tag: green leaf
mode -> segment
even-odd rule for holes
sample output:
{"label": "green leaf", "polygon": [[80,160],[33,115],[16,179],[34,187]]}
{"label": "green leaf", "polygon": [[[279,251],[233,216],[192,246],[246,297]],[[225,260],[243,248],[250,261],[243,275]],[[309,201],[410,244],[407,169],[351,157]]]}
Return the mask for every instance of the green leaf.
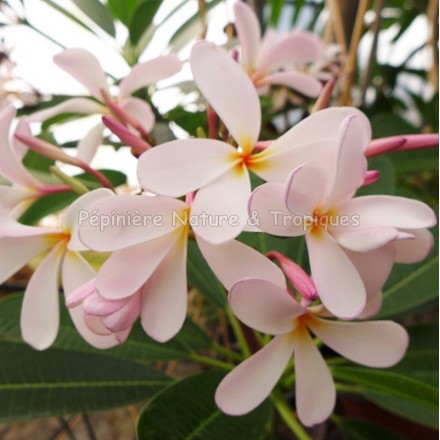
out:
{"label": "green leaf", "polygon": [[378,181],[373,184],[360,188],[355,196],[375,195],[377,194],[382,195],[386,194],[390,195],[394,194],[395,188],[395,174],[393,165],[391,160],[387,157],[383,156],[380,156],[369,159],[368,164],[368,170],[376,170],[380,172],[380,177]]}
{"label": "green leaf", "polygon": [[115,408],[146,399],[171,383],[171,379],[160,372],[132,362],[98,354],[72,352],[61,348],[53,348],[40,353],[21,343],[0,341],[0,355],[2,366],[0,370],[0,422],[6,422],[30,418],[53,416]]}
{"label": "green leaf", "polygon": [[438,389],[421,381],[406,376],[400,373],[384,370],[375,370],[364,368],[340,367],[332,367],[332,373],[336,379],[356,384],[360,393],[380,406],[385,408],[391,412],[398,414],[410,419],[429,426],[435,426],[438,422]]}
{"label": "green leaf", "polygon": [[264,439],[267,435],[267,430],[272,414],[272,407],[270,401],[265,402],[252,412],[242,417],[234,417],[223,414],[216,406],[214,400],[214,393],[224,374],[211,372],[196,375],[182,380],[168,387],[149,401],[140,415],[137,428],[137,440],[161,440],[165,439],[180,440],[224,440],[228,439],[239,440],[251,440]]}
{"label": "green leaf", "polygon": [[132,17],[136,9],[144,0],[108,0],[107,5],[112,14],[124,24],[125,24],[128,28]]}
{"label": "green leaf", "polygon": [[226,292],[206,262],[197,245],[196,240],[189,240],[188,245],[188,260],[187,267],[189,284],[196,288],[203,295],[210,301],[222,308],[226,307],[227,301]]}
{"label": "green leaf", "polygon": [[404,440],[404,438],[392,431],[382,426],[363,420],[344,418],[336,418],[336,424],[341,430],[346,440],[370,440],[372,439],[377,440]]}
{"label": "green leaf", "polygon": [[129,27],[129,32],[130,40],[133,45],[136,45],[144,33],[152,23],[155,15],[159,8],[161,4],[161,0],[148,0],[139,5],[135,11],[131,19]]}
{"label": "green leaf", "polygon": [[115,29],[113,19],[110,14],[107,8],[98,0],[70,0],[83,12],[95,23],[102,29],[106,32],[113,37],[115,37]]}
{"label": "green leaf", "polygon": [[[166,361],[187,358],[193,350],[205,349],[211,347],[211,340],[196,324],[187,320],[178,335],[167,343],[158,343],[147,336],[139,323],[135,324],[127,341],[122,345],[106,350],[97,350],[84,341],[75,328],[65,307],[62,307],[60,313],[60,327],[58,336],[52,347],[83,353],[98,354],[105,356],[127,359],[138,362]],[[20,312],[23,294],[10,294],[0,300],[0,337],[17,342],[21,341],[21,334],[19,324]]]}
{"label": "green leaf", "polygon": [[271,8],[269,24],[273,27],[277,27],[283,8],[284,4],[284,0],[271,0],[270,3]]}

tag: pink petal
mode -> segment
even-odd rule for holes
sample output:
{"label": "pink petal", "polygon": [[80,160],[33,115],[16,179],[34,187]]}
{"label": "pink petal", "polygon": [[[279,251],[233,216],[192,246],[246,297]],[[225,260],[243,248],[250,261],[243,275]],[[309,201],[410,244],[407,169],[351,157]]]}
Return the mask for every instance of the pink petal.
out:
{"label": "pink petal", "polygon": [[354,323],[329,321],[314,317],[307,321],[307,325],[324,343],[343,356],[352,361],[369,367],[382,368],[390,367],[399,362],[405,353],[408,346],[409,339],[406,330],[395,322],[387,321],[359,322]]}
{"label": "pink petal", "polygon": [[95,289],[93,292],[84,299],[83,305],[84,313],[89,315],[102,316],[106,316],[111,314],[121,309],[128,301],[127,299],[115,300],[110,300],[106,299],[97,293]]}
{"label": "pink petal", "polygon": [[161,263],[175,243],[178,238],[176,233],[171,233],[158,238],[119,250],[113,253],[100,268],[96,282],[96,288],[99,294],[105,298],[111,300],[115,300],[125,298],[132,295],[139,290]]}
{"label": "pink petal", "polygon": [[35,257],[41,254],[53,246],[53,242],[45,236],[37,235],[35,236],[13,237],[6,237],[0,238],[0,282],[2,283],[24,266]]}
{"label": "pink petal", "polygon": [[396,256],[395,261],[399,263],[410,264],[419,262],[423,260],[428,256],[434,245],[434,240],[432,234],[426,229],[421,229],[417,230],[404,230],[402,231],[411,233],[415,238],[410,240],[399,240],[395,242],[396,250]]}
{"label": "pink petal", "polygon": [[123,306],[113,313],[109,315],[102,318],[102,322],[104,326],[108,329],[113,332],[120,332],[131,328],[134,323],[139,316],[141,311],[141,297],[140,292],[131,296],[126,302]]}
{"label": "pink petal", "polygon": [[102,114],[106,112],[106,107],[105,107],[91,99],[85,98],[72,98],[50,108],[35,112],[29,116],[29,121],[36,122],[44,121],[61,114],[71,113],[86,114]]}
{"label": "pink petal", "polygon": [[[13,137],[11,141],[12,145],[12,150],[17,160],[21,162],[28,150],[27,146],[20,142],[14,137]],[[15,129],[15,133],[21,133],[32,137],[32,132],[29,124],[28,119],[20,118],[17,123],[17,125]]]}
{"label": "pink petal", "polygon": [[2,207],[10,213],[11,217],[15,219],[19,218],[30,205],[34,201],[41,195],[34,190],[21,187],[13,186],[0,185],[0,203]]}
{"label": "pink petal", "polygon": [[73,48],[71,49],[67,49],[54,57],[54,61],[56,65],[71,75],[85,87],[89,90],[92,95],[99,100],[103,100],[103,96],[102,92],[108,93],[107,78],[97,58],[90,52],[84,49],[78,48]]}
{"label": "pink petal", "polygon": [[356,227],[349,227],[346,232],[342,226],[336,231],[332,231],[332,236],[338,244],[347,249],[356,252],[367,252],[378,248],[385,245],[390,242],[397,239],[399,235],[399,231],[392,227],[356,229]]}
{"label": "pink petal", "polygon": [[203,239],[213,244],[220,244],[235,238],[241,233],[248,219],[247,206],[247,202],[251,192],[250,181],[246,168],[234,168],[217,179],[212,183],[198,191],[194,200],[191,211],[192,228],[195,234],[199,236]]}
{"label": "pink petal", "polygon": [[395,243],[390,243],[380,248],[366,252],[356,252],[346,251],[347,255],[356,268],[363,281],[367,294],[369,298],[381,291],[384,285],[387,280],[393,266],[395,259]]}
{"label": "pink petal", "polygon": [[[167,235],[181,225],[175,216],[187,207],[182,201],[165,197],[142,196],[136,195],[118,195],[111,197],[107,197],[97,201],[84,210],[83,219],[88,212],[89,217],[79,222],[79,235],[82,242],[91,249],[102,252],[114,251]],[[96,220],[93,216],[99,216]]]}
{"label": "pink petal", "polygon": [[105,188],[101,188],[89,192],[76,199],[69,207],[65,213],[62,220],[62,226],[71,236],[67,247],[71,250],[81,251],[88,249],[80,240],[78,234],[78,229],[83,221],[83,217],[93,208],[98,201],[110,197],[113,199],[114,193],[110,190]]}
{"label": "pink petal", "polygon": [[209,42],[199,42],[194,45],[190,57],[190,63],[195,82],[206,99],[212,106],[239,145],[246,151],[251,151],[258,138],[261,125],[261,111],[259,99],[253,83],[240,67],[229,55],[225,50]]}
{"label": "pink petal", "polygon": [[130,97],[132,98],[128,98],[121,103],[121,107],[135,120],[139,122],[143,129],[148,133],[152,130],[155,122],[155,117],[150,105],[143,100],[135,97]]}
{"label": "pink petal", "polygon": [[217,406],[225,413],[231,415],[242,415],[251,411],[263,402],[269,395],[284,371],[293,352],[293,341],[291,335],[281,335],[274,338],[270,343],[232,370],[221,382],[216,390],[215,399]]}
{"label": "pink petal", "polygon": [[94,291],[94,281],[95,272],[83,257],[79,253],[68,251],[64,258],[62,266],[62,276],[64,293],[69,312],[76,329],[80,334],[88,343],[96,348],[103,349],[109,348],[119,344],[114,335],[109,334],[103,335],[92,332],[85,321],[85,317],[83,307],[81,303],[84,298]]}
{"label": "pink petal", "polygon": [[324,50],[321,41],[314,34],[306,32],[297,32],[284,38],[267,51],[265,55],[260,61],[257,67],[257,71],[263,73],[268,73],[283,67],[291,66],[297,63],[307,63],[315,60],[324,54]]}
{"label": "pink petal", "polygon": [[322,356],[310,336],[307,330],[303,328],[299,328],[295,333],[294,341],[295,367],[296,379],[295,383],[296,391],[296,402],[298,417],[305,426],[311,426],[324,421],[330,416],[334,408],[336,399],[336,391],[333,379],[327,366]]}
{"label": "pink petal", "polygon": [[155,340],[161,342],[166,342],[175,336],[180,330],[186,318],[187,302],[186,258],[187,250],[187,236],[184,232],[177,240],[174,245],[145,285],[142,292],[142,305],[141,320],[143,328],[148,335]]}
{"label": "pink petal", "polygon": [[364,150],[370,140],[369,138],[364,138],[359,134],[371,131],[368,119],[362,115],[353,115],[345,118],[340,127],[338,138],[339,147],[338,152],[331,191],[328,197],[332,202],[337,202],[351,198],[359,187],[361,187],[364,181],[367,168],[367,162],[364,154]]}
{"label": "pink petal", "polygon": [[196,237],[199,248],[205,259],[217,277],[228,291],[230,290],[235,282],[246,277],[255,278],[263,278],[267,281],[269,281],[283,289],[286,289],[285,277],[279,267],[273,263],[256,250],[238,241],[232,241],[218,245],[212,245],[204,241],[200,237]]}
{"label": "pink petal", "polygon": [[249,199],[249,210],[250,218],[255,217],[258,219],[258,228],[268,233],[278,236],[297,236],[304,235],[305,231],[301,224],[295,223],[292,214],[287,208],[285,202],[285,184],[272,182],[261,185],[256,188]]}
{"label": "pink petal", "polygon": [[289,87],[302,94],[308,97],[317,97],[321,91],[323,84],[310,75],[304,73],[292,71],[285,71],[276,73],[266,76],[258,81],[258,85],[276,85]]}
{"label": "pink petal", "polygon": [[436,224],[436,218],[435,214],[429,206],[419,201],[401,197],[400,196],[368,196],[358,197],[341,204],[338,209],[341,215],[356,216],[360,219],[360,227],[364,228],[385,227],[389,227],[409,229],[418,229],[430,227]]}
{"label": "pink petal", "polygon": [[285,198],[285,202],[287,207],[291,213],[303,220],[305,225],[311,225],[313,214],[318,207],[323,207],[326,201],[325,197],[327,192],[329,178],[328,171],[318,164],[312,162],[300,166],[294,169],[290,175],[286,183]]}
{"label": "pink petal", "polygon": [[365,320],[373,318],[380,312],[382,306],[383,300],[383,295],[381,291],[379,291],[375,294],[367,297],[367,302],[365,307],[361,314],[357,316],[356,320]]}
{"label": "pink petal", "polygon": [[250,72],[252,71],[256,64],[259,50],[261,31],[258,19],[250,6],[240,1],[234,2],[235,27],[240,43],[243,62],[245,69]]}
{"label": "pink petal", "polygon": [[142,63],[135,65],[130,72],[121,82],[119,88],[119,96],[121,100],[126,98],[138,89],[148,86],[173,75],[180,71],[182,67],[182,63],[177,56],[171,54],[158,57]]}
{"label": "pink petal", "polygon": [[94,157],[98,148],[102,145],[103,141],[103,133],[104,125],[101,123],[99,123],[89,131],[85,137],[78,143],[77,148],[77,153],[76,157],[87,163],[91,164],[90,163]]}
{"label": "pink petal", "polygon": [[147,191],[173,197],[179,197],[203,187],[232,168],[238,162],[234,157],[237,151],[229,145],[221,141],[200,139],[189,139],[168,142],[160,145],[142,154],[138,162],[138,179],[143,188]]}
{"label": "pink petal", "polygon": [[55,340],[58,332],[59,324],[59,297],[58,280],[61,262],[64,254],[65,244],[61,242],[53,248],[40,264],[30,279],[24,295],[21,312],[20,322],[22,338],[27,343],[37,350],[44,350],[51,346]]}
{"label": "pink petal", "polygon": [[327,309],[336,316],[343,318],[350,319],[357,316],[364,309],[366,302],[366,293],[364,285],[358,272],[353,264],[339,246],[328,233],[323,232],[318,236],[311,234],[306,234],[306,240],[308,249],[312,278],[317,288],[321,300]]}
{"label": "pink petal", "polygon": [[270,282],[260,278],[246,278],[238,281],[231,288],[228,298],[231,309],[236,317],[246,325],[251,328],[261,332],[273,335],[286,334],[290,332],[294,329],[294,319],[299,316],[303,315],[306,311],[286,290]]}

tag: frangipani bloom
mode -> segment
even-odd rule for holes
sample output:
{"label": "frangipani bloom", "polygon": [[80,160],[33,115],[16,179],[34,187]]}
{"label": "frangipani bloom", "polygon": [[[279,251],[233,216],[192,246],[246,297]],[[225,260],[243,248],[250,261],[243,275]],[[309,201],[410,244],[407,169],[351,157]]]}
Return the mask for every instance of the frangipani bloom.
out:
{"label": "frangipani bloom", "polygon": [[138,179],[144,189],[157,194],[174,197],[179,197],[197,190],[192,209],[192,215],[200,216],[206,214],[213,218],[238,218],[238,222],[225,222],[221,227],[215,226],[194,229],[203,239],[214,244],[222,243],[235,237],[243,230],[248,218],[246,206],[251,190],[249,172],[253,172],[265,180],[283,182],[295,167],[311,160],[329,161],[336,153],[338,127],[347,115],[362,114],[355,109],[349,108],[330,109],[319,112],[302,121],[277,140],[273,141],[264,151],[252,155],[261,127],[261,110],[258,96],[251,81],[224,50],[208,42],[200,42],[194,46],[191,53],[190,62],[195,81],[202,93],[222,120],[237,143],[238,149],[222,141],[207,139],[190,139],[167,142],[149,150],[140,157],[138,165]]}
{"label": "frangipani bloom", "polygon": [[[16,115],[16,111],[12,106],[8,106],[0,111],[0,175],[10,182],[12,185],[0,185],[0,205],[11,212],[11,216],[19,217],[29,205],[41,196],[70,189],[62,185],[53,185],[41,182],[30,173],[27,168],[23,165],[22,160],[28,149],[14,137],[10,138],[11,125]],[[31,135],[29,126],[25,120],[21,119],[18,123],[15,132]]]}
{"label": "frangipani bloom", "polygon": [[[76,222],[78,204],[76,200],[69,208],[65,215],[60,229],[43,228],[23,225],[14,220],[4,209],[0,208],[0,282],[3,282],[29,262],[36,257],[45,255],[32,275],[25,292],[22,306],[20,323],[23,340],[35,348],[41,351],[51,346],[57,336],[59,325],[59,295],[58,280],[61,272],[63,288],[66,297],[79,286],[94,277],[95,272],[86,260],[78,252],[85,250],[83,245],[78,241]],[[71,316],[79,333],[91,344],[99,348],[107,348],[119,342],[112,336],[98,336],[90,331],[83,322],[81,307],[70,311]],[[102,189],[84,196],[91,202],[95,201],[109,191]]]}
{"label": "frangipani bloom", "polygon": [[260,226],[265,232],[282,236],[296,236],[305,235],[313,280],[317,287],[321,301],[331,313],[342,318],[353,318],[361,313],[366,303],[366,289],[358,270],[347,255],[346,251],[361,253],[377,249],[397,239],[414,239],[413,231],[433,226],[436,222],[435,214],[427,205],[415,200],[390,196],[368,196],[352,198],[355,192],[364,182],[366,167],[364,150],[370,139],[360,134],[368,132],[366,119],[359,116],[351,116],[346,118],[340,128],[337,160],[326,165],[311,162],[295,167],[286,184],[272,183],[264,184],[255,190],[249,203],[250,212],[254,211],[261,221]]}
{"label": "frangipani bloom", "polygon": [[[192,215],[191,206],[179,200],[161,196],[110,195],[89,205],[87,201],[81,206],[79,220],[79,234],[83,243],[93,250],[113,253],[101,267],[95,280],[81,286],[67,303],[69,307],[82,303],[85,314],[99,316],[100,323],[109,331],[115,331],[107,322],[114,322],[121,314],[131,317],[123,322],[131,325],[139,314],[143,328],[149,336],[160,342],[164,342],[176,335],[185,321],[187,306],[187,290],[186,269],[187,243],[189,227],[201,220]],[[220,273],[224,269],[228,287],[239,277],[248,274],[257,275],[262,268],[269,264],[274,268],[264,269],[269,273],[277,272],[282,277],[280,270],[256,251],[240,243],[232,241],[223,245],[213,246],[196,235],[198,244],[204,255],[216,254],[217,259],[224,259],[227,263],[216,264]],[[229,265],[233,262],[246,261],[238,273],[229,270]],[[85,319],[92,327],[96,323],[96,319]]]}
{"label": "frangipani bloom", "polygon": [[304,425],[309,426],[322,422],[332,413],[335,404],[336,392],[334,383],[328,367],[310,335],[309,330],[336,352],[352,361],[369,367],[384,368],[393,366],[404,356],[408,343],[408,336],[404,328],[397,324],[389,321],[356,322],[350,323],[327,320],[320,317],[320,307],[303,307],[281,286],[265,279],[250,278],[240,280],[233,286],[229,294],[229,303],[235,315],[246,325],[258,331],[276,336],[269,343],[238,366],[223,379],[216,391],[215,400],[221,411],[231,415],[242,415],[251,411],[267,398],[283,373],[292,355],[295,355],[295,380],[296,406],[299,419]]}
{"label": "frangipani bloom", "polygon": [[[130,95],[136,91],[173,75],[181,69],[182,64],[175,55],[164,55],[136,65],[126,77],[120,82],[118,96],[112,97],[108,85],[106,76],[97,58],[87,50],[78,48],[65,50],[54,57],[54,62],[88,89],[93,98],[73,98],[51,108],[34,113],[30,118],[31,121],[43,121],[62,113],[99,114],[112,114],[112,111],[118,111],[118,117],[126,117],[131,126],[133,124],[144,133],[149,133],[154,126],[155,118],[150,106],[143,100]],[[78,145],[78,158],[89,163],[95,155],[97,149],[102,142],[102,134],[104,126],[101,122],[94,126]]]}
{"label": "frangipani bloom", "polygon": [[321,42],[314,34],[301,31],[295,31],[279,39],[277,33],[273,30],[269,30],[261,40],[261,31],[258,19],[250,6],[238,0],[234,5],[235,25],[241,48],[241,62],[245,71],[259,89],[272,85],[286,86],[295,90],[308,97],[316,97],[321,89],[321,83],[310,75],[298,71],[294,68],[302,67],[311,62],[318,60],[325,53]]}

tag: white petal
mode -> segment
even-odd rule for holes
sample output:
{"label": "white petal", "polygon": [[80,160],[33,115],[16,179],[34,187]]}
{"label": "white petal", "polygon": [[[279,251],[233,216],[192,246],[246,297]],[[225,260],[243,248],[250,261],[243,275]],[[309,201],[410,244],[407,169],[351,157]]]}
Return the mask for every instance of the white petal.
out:
{"label": "white petal", "polygon": [[106,113],[106,108],[97,102],[87,98],[72,98],[50,108],[38,111],[30,115],[29,120],[32,122],[38,122],[47,120],[55,116],[68,113],[89,114],[101,114]]}
{"label": "white petal", "polygon": [[199,248],[205,259],[212,270],[227,290],[230,290],[234,283],[239,280],[245,278],[262,278],[273,283],[283,289],[286,289],[285,277],[279,267],[263,255],[251,247],[244,244],[238,241],[232,241],[219,245],[212,245],[204,241],[200,237],[196,237]]}
{"label": "white petal", "polygon": [[332,376],[323,358],[306,329],[300,327],[295,333],[294,338],[295,344],[294,348],[296,381],[295,383],[296,391],[296,402],[298,417],[305,426],[311,426],[322,422],[328,418],[331,414],[335,405],[336,397],[336,391]]}
{"label": "white petal", "polygon": [[120,332],[131,329],[132,326],[139,316],[141,311],[141,296],[139,291],[137,293],[128,298],[124,306],[120,308],[116,311],[102,318],[102,322],[104,326],[108,329],[113,332]]}
{"label": "white petal", "polygon": [[38,350],[44,350],[51,346],[55,340],[58,332],[59,324],[59,295],[58,280],[61,261],[64,254],[65,244],[61,242],[53,248],[40,264],[30,279],[24,295],[21,312],[20,322],[22,339],[34,348]]}
{"label": "white petal", "polygon": [[142,127],[147,133],[152,130],[155,122],[155,117],[150,105],[143,100],[135,97],[132,97],[125,100],[121,103],[122,108],[135,120],[139,122]]}
{"label": "white petal", "polygon": [[293,352],[293,341],[291,335],[282,335],[274,338],[270,343],[239,365],[222,380],[217,389],[215,396],[215,400],[218,407],[225,413],[231,415],[242,415],[251,411],[263,402],[269,395],[284,371]]}
{"label": "white petal", "polygon": [[367,302],[365,307],[361,314],[357,316],[356,320],[365,320],[373,318],[380,312],[382,306],[383,300],[383,296],[382,291],[378,291],[375,295],[367,296]]}
{"label": "white petal", "polygon": [[389,321],[355,322],[354,323],[329,321],[314,317],[308,320],[307,324],[312,331],[328,346],[343,356],[352,361],[369,367],[382,368],[390,367],[399,362],[405,353],[408,346],[409,339],[406,331],[403,327],[396,323]]}
{"label": "white petal", "polygon": [[360,222],[359,226],[363,228],[384,227],[390,227],[408,229],[417,229],[430,227],[436,224],[436,216],[432,209],[427,205],[419,201],[397,196],[377,196],[373,195],[354,198],[340,205],[338,208],[341,215],[358,216]]}
{"label": "white petal", "polygon": [[258,81],[258,85],[276,85],[288,87],[308,97],[317,97],[321,91],[322,87],[321,82],[310,75],[304,73],[292,71],[284,71],[265,76],[262,80]]}
{"label": "white petal", "polygon": [[258,140],[261,124],[261,111],[259,99],[253,83],[240,67],[225,50],[210,42],[199,42],[194,45],[190,57],[190,63],[195,82],[206,99],[212,106],[239,145],[246,151],[250,151]]}
{"label": "white petal", "polygon": [[28,236],[24,237],[6,237],[0,238],[0,282],[3,282],[15,273],[32,259],[47,250],[53,246],[53,241],[49,240],[46,236]]}
{"label": "white petal", "polygon": [[408,232],[415,236],[415,239],[405,240],[399,240],[395,242],[396,250],[396,256],[395,261],[399,263],[410,264],[420,262],[428,256],[434,245],[434,240],[432,234],[426,229],[421,229],[417,230],[401,230],[404,232]]}
{"label": "white petal", "polygon": [[332,231],[332,235],[338,244],[347,249],[356,252],[367,252],[378,248],[385,245],[390,242],[397,239],[399,235],[399,231],[396,229],[391,227],[375,228],[366,228],[356,229],[355,227],[349,228],[346,232],[342,226],[336,231]]}
{"label": "white petal", "polygon": [[76,157],[87,163],[90,163],[94,157],[98,148],[103,142],[103,133],[104,125],[101,123],[99,123],[89,131],[85,137],[78,143],[77,148],[77,153]]}
{"label": "white petal", "polygon": [[285,201],[285,184],[273,182],[261,185],[254,190],[249,200],[249,213],[252,219],[252,215],[258,219],[258,227],[265,232],[278,236],[303,236],[305,232],[302,226],[302,218],[300,223],[296,223],[291,212],[287,209]]}
{"label": "white petal", "polygon": [[92,95],[99,100],[103,100],[102,91],[103,91],[108,93],[107,78],[97,58],[90,52],[84,49],[78,48],[74,48],[70,49],[67,49],[54,57],[54,63],[72,76],[89,90]]}
{"label": "white petal", "polygon": [[230,306],[237,318],[249,327],[258,331],[274,335],[290,333],[294,328],[294,319],[299,316],[303,315],[306,311],[286,290],[270,282],[260,278],[246,278],[240,280],[232,286],[228,296]]}
{"label": "white petal", "polygon": [[234,2],[235,26],[240,43],[244,66],[247,71],[252,71],[256,63],[258,55],[260,42],[261,31],[258,19],[250,6],[240,1]]}
{"label": "white petal", "polygon": [[[24,157],[28,150],[28,147],[18,140],[17,138],[13,137],[11,141],[12,145],[12,150],[15,156],[18,161],[22,161]],[[29,124],[28,119],[20,118],[17,123],[17,125],[15,129],[15,133],[20,133],[28,136],[32,136],[32,132]]]}
{"label": "white petal", "polygon": [[148,86],[175,74],[181,70],[182,64],[177,56],[171,54],[158,57],[142,63],[137,64],[121,82],[119,88],[119,95],[120,99],[124,99],[140,88]]}
{"label": "white petal", "polygon": [[187,237],[185,232],[178,239],[170,251],[145,285],[142,292],[142,305],[141,320],[143,328],[150,337],[160,342],[166,342],[175,336],[181,328],[186,318],[187,304],[186,253],[187,255]]}
{"label": "white petal", "polygon": [[[66,299],[77,289],[95,277],[95,272],[83,257],[79,253],[68,251],[64,258],[62,266],[62,275],[64,294]],[[84,313],[82,303],[68,310],[76,329],[80,334],[88,343],[96,348],[104,349],[112,347],[118,344],[118,341],[114,335],[100,335],[92,332],[85,322],[84,317]]]}
{"label": "white petal", "polygon": [[19,218],[21,214],[25,211],[30,204],[40,196],[36,191],[22,187],[16,186],[12,186],[0,185],[0,203],[2,207],[9,211],[13,218]]}
{"label": "white petal", "polygon": [[320,235],[315,237],[313,234],[306,234],[306,240],[308,249],[312,278],[317,288],[321,300],[327,309],[336,316],[343,318],[350,319],[360,314],[366,304],[366,293],[364,285],[360,276],[356,268],[339,246],[326,232],[322,232]]}
{"label": "white petal", "polygon": [[155,239],[119,250],[113,253],[100,268],[96,282],[96,288],[99,294],[105,298],[112,300],[122,299],[132,295],[142,287],[142,286],[161,263],[175,243],[178,237],[176,233],[171,233]]}
{"label": "white petal", "polygon": [[239,167],[231,170],[220,177],[213,182],[198,191],[194,200],[191,211],[191,225],[196,235],[213,244],[220,244],[235,238],[241,233],[248,220],[247,204],[251,191],[249,175],[246,168]]}
{"label": "white petal", "polygon": [[200,139],[188,139],[168,142],[160,145],[142,154],[138,162],[138,179],[144,190],[159,194],[174,197],[178,197],[201,188],[223,174],[237,163],[236,152],[231,146],[221,141]]}
{"label": "white petal", "polygon": [[[114,251],[125,248],[166,235],[181,226],[178,215],[188,206],[183,202],[172,198],[132,195],[118,195],[111,197],[107,197],[93,203],[90,207],[84,210],[90,216],[82,221],[79,230],[79,235],[82,242],[91,249],[103,252]],[[98,216],[97,220],[94,216]]]}

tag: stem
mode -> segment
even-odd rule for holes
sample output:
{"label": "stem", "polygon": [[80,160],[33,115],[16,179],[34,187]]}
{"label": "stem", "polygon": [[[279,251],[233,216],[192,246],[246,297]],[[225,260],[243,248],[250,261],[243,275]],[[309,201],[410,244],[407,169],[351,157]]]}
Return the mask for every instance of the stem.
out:
{"label": "stem", "polygon": [[229,320],[235,335],[238,343],[243,354],[246,358],[250,356],[251,352],[249,348],[245,337],[240,324],[237,319],[233,314],[229,307],[226,307],[225,311],[226,315]]}
{"label": "stem", "polygon": [[214,351],[215,351],[219,354],[229,357],[232,359],[239,361],[243,361],[243,356],[220,345],[216,343],[214,343],[212,347]]}
{"label": "stem", "polygon": [[282,393],[278,391],[274,391],[271,397],[276,409],[281,417],[290,429],[292,433],[294,433],[299,440],[311,440],[311,438],[305,430],[297,419],[293,410],[285,399]]}
{"label": "stem", "polygon": [[67,47],[57,41],[53,38],[44,32],[37,28],[29,22],[26,19],[19,24],[22,24],[30,28],[36,32],[56,45],[63,49],[67,49],[65,48]]}
{"label": "stem", "polygon": [[196,354],[197,353],[192,353],[189,355],[189,359],[205,365],[214,366],[224,370],[231,371],[234,367],[235,366],[231,364],[217,359],[202,355]]}
{"label": "stem", "polygon": [[87,163],[83,162],[82,161],[81,168],[88,173],[93,176],[100,182],[102,186],[111,190],[114,191],[114,188],[111,182],[106,178],[104,174],[103,174],[99,171],[91,167]]}

